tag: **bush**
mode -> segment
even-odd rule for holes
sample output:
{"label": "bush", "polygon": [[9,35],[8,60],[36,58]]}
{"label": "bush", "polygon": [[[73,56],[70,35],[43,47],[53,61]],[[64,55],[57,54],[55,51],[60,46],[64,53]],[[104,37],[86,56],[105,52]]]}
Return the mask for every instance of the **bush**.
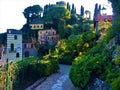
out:
{"label": "bush", "polygon": [[111,85],[112,86],[112,90],[120,90],[120,75],[119,77],[114,79]]}
{"label": "bush", "polygon": [[105,70],[106,65],[107,64],[103,62],[106,62],[107,58],[107,55],[104,51],[102,54],[98,54],[92,55],[93,54],[83,55],[85,56],[75,58],[75,62],[73,62],[69,75],[71,80],[74,85],[75,86],[80,88],[83,89],[91,82],[91,80],[97,77],[100,77],[98,78],[102,79],[106,77],[102,76]]}
{"label": "bush", "polygon": [[59,68],[58,64],[56,60],[42,60],[41,63],[44,67],[44,75],[47,76],[48,76],[53,73],[56,72]]}
{"label": "bush", "polygon": [[87,84],[89,82],[90,78],[90,76],[91,72],[86,69],[88,68],[85,68],[85,62],[86,60],[83,62],[82,58],[78,58],[81,60],[74,62],[73,62],[69,75],[71,80],[74,85],[75,86],[83,89]]}
{"label": "bush", "polygon": [[59,63],[62,64],[71,65],[74,59],[74,56],[70,55],[72,54],[67,54],[69,55],[66,55],[62,57],[58,58]]}
{"label": "bush", "polygon": [[11,88],[13,88],[13,90],[22,90],[26,88],[25,84],[29,81],[32,81],[33,82],[40,78],[45,77],[55,72],[59,69],[59,65],[57,61],[55,60],[36,60],[36,58],[28,58],[30,59],[26,59],[21,61],[14,62],[9,65],[8,72],[9,73],[8,76],[9,84],[11,84]]}

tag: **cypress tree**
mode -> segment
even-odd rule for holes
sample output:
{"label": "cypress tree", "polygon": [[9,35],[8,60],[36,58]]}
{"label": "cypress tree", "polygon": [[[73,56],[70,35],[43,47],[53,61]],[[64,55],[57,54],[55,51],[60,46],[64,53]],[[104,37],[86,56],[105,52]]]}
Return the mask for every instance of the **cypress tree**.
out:
{"label": "cypress tree", "polygon": [[83,16],[84,16],[84,8],[81,4],[80,15]]}
{"label": "cypress tree", "polygon": [[67,3],[67,8],[70,12],[71,11],[71,7],[69,3]]}

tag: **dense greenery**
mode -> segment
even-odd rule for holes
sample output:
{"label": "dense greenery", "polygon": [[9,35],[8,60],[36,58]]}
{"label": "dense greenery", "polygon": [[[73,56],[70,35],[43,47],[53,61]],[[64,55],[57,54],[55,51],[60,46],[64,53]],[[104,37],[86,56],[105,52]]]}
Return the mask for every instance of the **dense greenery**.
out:
{"label": "dense greenery", "polygon": [[[7,76],[7,87],[10,90],[23,90],[28,87],[28,85],[32,84],[33,83],[37,80],[41,78],[46,77],[55,72],[59,69],[59,66],[57,61],[55,60],[37,60],[36,58],[33,57],[29,58],[28,58],[21,61],[22,60],[15,62],[10,63],[9,62],[7,75],[5,74],[6,75],[2,74],[2,75]],[[4,76],[0,76],[2,77]],[[4,81],[3,79],[2,81]]]}
{"label": "dense greenery", "polygon": [[[111,86],[112,90],[118,90],[120,89],[119,85],[120,81],[120,69],[119,71],[120,65],[120,56],[118,52],[115,57],[114,54],[115,50],[118,50],[116,51],[120,52],[120,48],[119,43],[116,43],[118,39],[115,38],[120,38],[116,35],[120,32],[119,29],[120,24],[119,21],[120,21],[119,16],[119,0],[116,1],[112,0],[108,0],[112,2],[112,6],[114,10],[113,25],[113,26],[106,31],[105,36],[104,35],[103,39],[99,40],[97,44],[93,46],[93,48],[87,51],[88,52],[84,55],[76,57],[72,65],[72,67],[70,71],[70,78],[73,84],[77,87],[81,88],[82,90],[90,83],[91,83],[94,78],[100,78],[102,80],[106,81]],[[97,8],[97,3],[96,6]],[[115,41],[115,45],[114,43]],[[113,55],[114,57],[113,59]],[[100,6],[99,7],[100,9]]]}
{"label": "dense greenery", "polygon": [[[38,54],[42,56],[47,59],[51,59],[49,60],[40,60],[42,61],[36,60],[25,60],[16,62],[11,64],[8,70],[9,74],[9,83],[15,88],[20,85],[24,85],[25,81],[33,80],[33,81],[38,79],[44,76],[48,76],[54,72],[58,69],[58,64],[56,60],[60,61],[59,62],[59,63],[66,64],[72,64],[72,66],[69,75],[72,82],[75,86],[81,88],[82,90],[86,88],[87,85],[91,83],[94,78],[98,78],[105,81],[110,85],[113,90],[120,90],[120,84],[119,86],[120,80],[120,55],[116,55],[116,57],[112,58],[114,51],[117,49],[120,53],[120,46],[117,44],[116,46],[116,33],[120,33],[120,20],[119,13],[120,15],[119,9],[120,5],[119,0],[113,1],[115,0],[108,0],[112,2],[113,10],[114,8],[113,26],[106,31],[101,39],[97,36],[94,32],[93,22],[94,22],[94,26],[96,26],[96,22],[89,19],[91,18],[84,17],[84,13],[90,17],[90,11],[86,10],[85,11],[83,6],[81,6],[81,12],[80,14],[76,14],[76,9],[74,5],[75,4],[72,4],[72,8],[70,8],[70,4],[62,1],[55,3],[57,4],[51,5],[46,5],[44,8],[43,17],[40,16],[42,11],[41,7],[37,5],[28,7],[24,10],[23,14],[27,20],[39,17],[45,20],[44,24],[49,26],[49,28],[53,27],[57,32],[60,36],[61,39],[54,48],[52,48],[48,46],[44,49],[42,49],[37,41],[35,45],[39,51],[39,53],[44,53],[41,55],[42,54]],[[23,39],[27,39],[31,38],[31,32],[28,21],[23,27],[21,30],[23,31]],[[96,4],[95,7],[94,16],[98,15],[99,12],[100,14],[101,6],[97,4]],[[47,51],[50,54],[45,55]],[[56,59],[54,60],[50,60],[52,59]]]}
{"label": "dense greenery", "polygon": [[29,20],[32,19],[36,18],[41,17],[41,14],[43,10],[42,7],[41,7],[38,5],[32,5],[34,6],[30,6],[26,8],[25,7],[23,14],[26,19],[27,19],[27,23],[29,23]]}
{"label": "dense greenery", "polygon": [[1,33],[0,36],[0,44],[6,45],[7,43],[7,33]]}
{"label": "dense greenery", "polygon": [[93,47],[96,43],[95,40],[96,42],[96,34],[90,31],[86,31],[88,32],[85,32],[79,35],[70,35],[68,39],[66,39],[60,40],[56,46],[55,51],[53,52],[53,56],[55,56],[56,60],[57,58],[59,62],[65,64],[72,64],[72,62],[76,56],[80,55],[84,55],[89,49]]}

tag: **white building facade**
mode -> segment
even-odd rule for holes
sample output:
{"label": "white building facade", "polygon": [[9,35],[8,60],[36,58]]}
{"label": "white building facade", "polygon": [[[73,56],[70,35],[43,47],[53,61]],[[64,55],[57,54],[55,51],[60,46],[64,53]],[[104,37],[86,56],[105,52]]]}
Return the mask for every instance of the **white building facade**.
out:
{"label": "white building facade", "polygon": [[7,32],[7,59],[10,60],[14,60],[12,61],[18,60],[22,60],[22,32],[21,31],[12,29],[8,29]]}

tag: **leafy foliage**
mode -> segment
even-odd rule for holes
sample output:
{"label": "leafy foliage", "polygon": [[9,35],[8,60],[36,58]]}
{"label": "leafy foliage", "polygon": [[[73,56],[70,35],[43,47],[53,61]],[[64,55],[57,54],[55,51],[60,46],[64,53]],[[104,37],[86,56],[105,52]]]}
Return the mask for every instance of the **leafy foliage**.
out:
{"label": "leafy foliage", "polygon": [[[37,60],[36,58],[32,57],[31,58],[25,59],[21,61],[14,62],[9,64],[8,69],[8,73],[7,71],[8,75],[7,74],[8,78],[8,83],[10,89],[11,87],[11,90],[21,90],[25,89],[28,85],[33,83],[34,82],[39,79],[43,77],[49,76],[51,74],[57,71],[59,68],[58,62],[55,60]],[[32,83],[28,83],[28,82],[32,82]]]}
{"label": "leafy foliage", "polygon": [[95,34],[90,31],[86,32],[85,32],[80,35],[71,35],[67,38],[69,39],[60,40],[57,45],[56,48],[56,50],[54,52],[54,56],[58,56],[56,58],[58,59],[60,63],[69,64],[71,64],[75,57],[79,55],[79,53],[85,54],[94,44],[95,46],[96,35],[97,34]]}
{"label": "leafy foliage", "polygon": [[[92,78],[99,77],[103,79],[105,77],[101,77],[103,73],[106,73],[104,72],[106,65],[106,63],[103,63],[107,61],[107,54],[105,52],[101,52],[101,54],[93,53],[92,54],[92,49],[90,54],[90,51],[89,54],[85,55],[84,56],[75,58],[75,60],[72,65],[72,67],[70,71],[70,78],[73,83],[75,86],[83,89],[91,82]],[[76,78],[78,79],[75,79]]]}
{"label": "leafy foliage", "polygon": [[32,19],[40,16],[41,18],[41,13],[43,10],[41,6],[37,5],[32,5],[34,6],[30,6],[26,8],[25,7],[23,14],[24,16],[27,20],[28,22],[30,18],[31,19]]}
{"label": "leafy foliage", "polygon": [[69,19],[70,18],[70,14],[69,10],[64,7],[61,7],[57,5],[50,5],[47,10],[47,12],[45,18],[47,22],[51,22],[52,20],[61,19]]}
{"label": "leafy foliage", "polygon": [[6,44],[7,40],[7,33],[1,33],[0,36],[0,44],[6,45],[7,43]]}

